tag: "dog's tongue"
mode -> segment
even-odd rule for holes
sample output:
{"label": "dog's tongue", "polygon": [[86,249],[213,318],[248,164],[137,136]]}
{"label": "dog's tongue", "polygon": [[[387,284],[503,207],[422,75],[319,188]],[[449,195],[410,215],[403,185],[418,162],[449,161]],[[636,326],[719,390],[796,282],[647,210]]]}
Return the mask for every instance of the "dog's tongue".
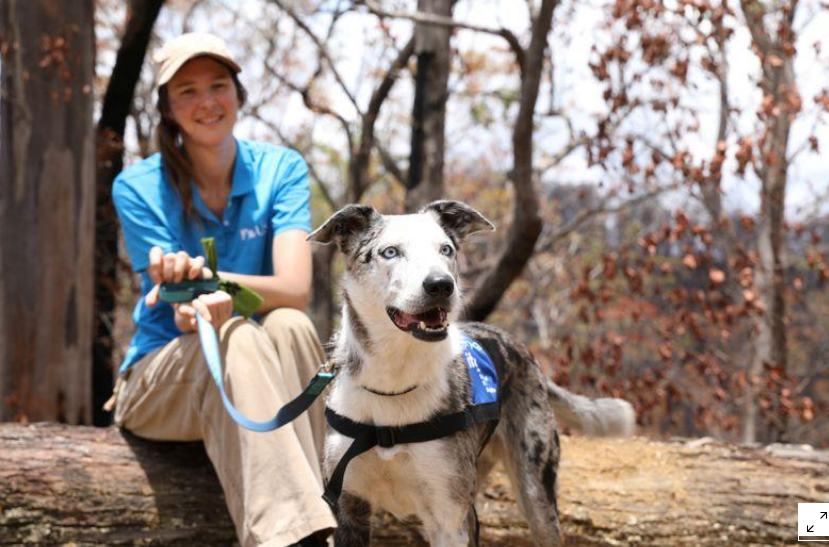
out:
{"label": "dog's tongue", "polygon": [[400,326],[404,328],[422,323],[431,328],[436,328],[442,326],[446,316],[446,311],[436,308],[420,314],[410,314],[402,311],[398,311],[395,317],[396,323]]}

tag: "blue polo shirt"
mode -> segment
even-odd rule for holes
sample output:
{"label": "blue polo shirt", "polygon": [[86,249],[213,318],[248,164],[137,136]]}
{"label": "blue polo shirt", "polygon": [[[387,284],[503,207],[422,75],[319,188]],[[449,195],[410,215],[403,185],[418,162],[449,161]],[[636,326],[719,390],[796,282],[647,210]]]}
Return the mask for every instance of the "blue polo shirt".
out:
{"label": "blue polo shirt", "polygon": [[160,302],[151,308],[145,304],[144,297],[154,285],[146,272],[149,261],[149,251],[154,246],[160,246],[165,253],[183,250],[192,256],[203,255],[201,237],[214,237],[219,266],[222,271],[254,275],[273,275],[272,245],[274,237],[284,231],[294,229],[310,231],[309,189],[307,164],[298,153],[292,150],[263,143],[237,140],[237,153],[234,166],[231,192],[223,216],[219,219],[207,208],[195,184],[191,182],[193,210],[190,221],[185,221],[183,206],[178,192],[169,180],[158,153],[124,170],[116,179],[113,186],[113,198],[123,231],[127,249],[134,271],[140,274],[142,295],[133,311],[133,319],[137,327],[121,368],[121,373],[146,354],[181,335],[174,322],[174,311],[168,303]]}

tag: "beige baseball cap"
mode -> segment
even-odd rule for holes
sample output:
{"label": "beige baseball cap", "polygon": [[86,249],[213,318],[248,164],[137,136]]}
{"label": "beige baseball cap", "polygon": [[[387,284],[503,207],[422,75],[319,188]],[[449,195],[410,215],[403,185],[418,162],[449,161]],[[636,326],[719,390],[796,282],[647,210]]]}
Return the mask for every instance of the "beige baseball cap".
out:
{"label": "beige baseball cap", "polygon": [[226,65],[232,70],[237,73],[241,72],[241,68],[234,60],[224,41],[217,36],[207,33],[194,32],[181,35],[166,42],[153,56],[153,60],[158,66],[156,85],[161,86],[166,84],[187,61],[200,56],[209,56]]}

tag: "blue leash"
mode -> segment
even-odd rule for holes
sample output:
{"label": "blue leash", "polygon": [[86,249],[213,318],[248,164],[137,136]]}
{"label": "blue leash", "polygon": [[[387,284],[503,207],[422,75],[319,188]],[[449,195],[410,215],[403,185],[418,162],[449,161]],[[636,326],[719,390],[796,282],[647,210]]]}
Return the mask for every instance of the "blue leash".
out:
{"label": "blue leash", "polygon": [[198,333],[204,357],[211,375],[221,394],[224,405],[231,417],[241,426],[252,431],[265,432],[277,429],[293,421],[309,408],[336,375],[336,367],[324,367],[319,370],[302,393],[282,407],[272,419],[262,422],[253,421],[237,410],[230,400],[224,388],[221,365],[221,356],[216,331],[210,323],[197,313]]}

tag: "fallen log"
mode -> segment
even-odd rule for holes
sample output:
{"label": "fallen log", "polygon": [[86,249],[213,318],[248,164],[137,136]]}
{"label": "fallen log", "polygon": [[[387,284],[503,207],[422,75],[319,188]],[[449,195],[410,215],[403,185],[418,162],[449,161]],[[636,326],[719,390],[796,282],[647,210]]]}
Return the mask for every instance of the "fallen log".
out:
{"label": "fallen log", "polygon": [[[562,437],[559,502],[567,545],[778,545],[796,542],[797,502],[829,502],[829,454],[798,447],[746,448],[707,440],[660,442],[645,439],[609,440]],[[227,546],[236,541],[224,504],[223,495],[200,443],[150,443],[111,428],[104,429],[43,424],[28,425],[4,424],[0,426],[0,545],[72,545]],[[517,509],[504,474],[496,469],[478,500],[482,545],[502,547],[531,547],[528,530]],[[386,518],[377,520],[373,546],[386,547],[422,544],[408,528]]]}

